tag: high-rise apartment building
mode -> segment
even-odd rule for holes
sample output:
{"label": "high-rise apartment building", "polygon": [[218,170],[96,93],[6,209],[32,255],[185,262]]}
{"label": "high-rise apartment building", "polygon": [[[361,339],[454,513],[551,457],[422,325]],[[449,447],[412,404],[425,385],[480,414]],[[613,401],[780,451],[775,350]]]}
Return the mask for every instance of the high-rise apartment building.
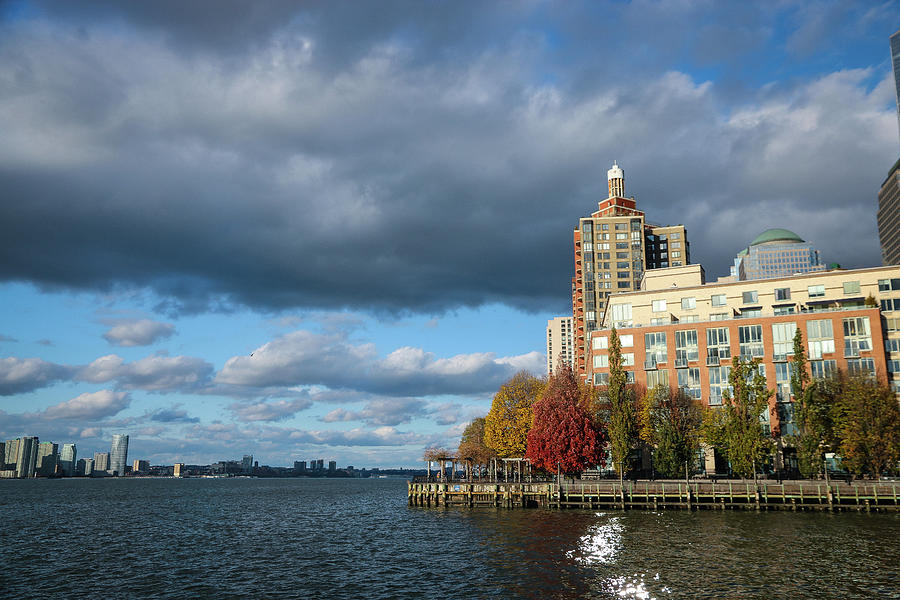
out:
{"label": "high-rise apartment building", "polygon": [[56,472],[59,459],[58,444],[51,442],[43,442],[39,444],[36,465],[36,474],[45,477],[53,476]]}
{"label": "high-rise apartment building", "polygon": [[110,452],[95,452],[93,459],[93,475],[99,475],[104,474],[109,470],[110,456]]}
{"label": "high-rise apartment building", "polygon": [[16,465],[16,477],[21,478],[34,477],[36,468],[39,443],[38,437],[34,436],[18,437],[18,443]]}
{"label": "high-rise apartment building", "polygon": [[895,265],[900,264],[900,159],[894,163],[887,177],[882,184],[878,194],[878,205],[877,220],[883,265]]}
{"label": "high-rise apartment building", "polygon": [[111,449],[109,455],[110,461],[108,469],[113,476],[124,476],[126,472],[127,459],[129,436],[125,434],[114,434],[112,440]]}
{"label": "high-rise apartment building", "polygon": [[150,464],[148,460],[135,459],[133,462],[132,471],[134,473],[138,473],[145,474],[149,472],[150,468]]}
{"label": "high-rise apartment building", "polygon": [[556,317],[547,321],[546,337],[547,374],[552,375],[560,361],[574,368],[573,335],[573,317]]}
{"label": "high-rise apartment building", "polygon": [[731,268],[731,276],[736,280],[750,280],[789,276],[800,273],[825,271],[826,267],[820,260],[818,251],[792,231],[786,229],[777,228],[764,231],[753,240],[747,248],[738,253]]}
{"label": "high-rise apartment building", "polygon": [[598,203],[598,210],[579,220],[579,226],[573,233],[575,264],[575,274],[572,281],[574,371],[581,377],[587,377],[586,344],[592,331],[596,329],[610,295],[640,289],[642,277],[646,270],[690,264],[690,251],[686,228],[682,225],[658,226],[646,223],[644,212],[637,209],[634,197],[626,198],[624,172],[615,162],[608,174],[608,198]]}
{"label": "high-rise apartment building", "polygon": [[67,443],[63,445],[60,455],[60,467],[63,475],[70,477],[74,476],[76,472],[77,462],[77,453],[76,444],[72,443]]}
{"label": "high-rise apartment building", "polygon": [[243,455],[241,465],[241,470],[243,474],[251,474],[253,470],[253,455]]}
{"label": "high-rise apartment building", "polygon": [[898,117],[898,127],[900,127],[900,30],[899,30],[890,36],[891,61],[895,84],[895,91],[897,103]]}
{"label": "high-rise apartment building", "polygon": [[789,382],[794,333],[799,328],[806,346],[810,375],[817,378],[839,369],[851,373],[869,373],[887,382],[900,395],[900,266],[810,273],[791,277],[707,284],[700,264],[681,267],[648,272],[642,290],[618,294],[610,298],[601,327],[590,337],[590,376],[596,384],[606,384],[609,372],[608,347],[610,331],[614,326],[621,342],[624,367],[628,381],[650,389],[660,384],[681,388],[710,407],[721,405],[724,391],[728,390],[732,357],[759,358],[769,388],[776,390],[767,413],[761,416],[776,436],[793,434],[793,399]]}

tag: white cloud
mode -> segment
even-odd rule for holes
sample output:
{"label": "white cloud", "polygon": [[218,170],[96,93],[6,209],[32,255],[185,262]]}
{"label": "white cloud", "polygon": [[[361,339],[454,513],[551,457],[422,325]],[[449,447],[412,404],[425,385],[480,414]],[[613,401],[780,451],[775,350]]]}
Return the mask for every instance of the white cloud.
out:
{"label": "white cloud", "polygon": [[108,390],[102,390],[97,392],[85,393],[65,402],[49,407],[42,412],[41,417],[52,420],[60,419],[81,420],[95,420],[116,415],[130,405],[131,399],[128,393]]}
{"label": "white cloud", "polygon": [[212,365],[199,358],[183,356],[151,356],[129,363],[117,355],[107,355],[97,359],[82,369],[78,375],[80,380],[98,383],[103,383],[115,380],[118,386],[124,389],[137,389],[163,392],[199,389],[206,385],[213,371]]}
{"label": "white cloud", "polygon": [[10,395],[22,393],[38,389],[67,378],[71,375],[72,370],[67,367],[51,363],[38,358],[28,358],[22,359],[14,357],[0,358],[0,395]]}
{"label": "white cloud", "polygon": [[111,328],[102,336],[113,345],[128,347],[149,345],[159,340],[172,336],[176,330],[173,324],[154,321],[147,319],[129,319],[114,322]]}

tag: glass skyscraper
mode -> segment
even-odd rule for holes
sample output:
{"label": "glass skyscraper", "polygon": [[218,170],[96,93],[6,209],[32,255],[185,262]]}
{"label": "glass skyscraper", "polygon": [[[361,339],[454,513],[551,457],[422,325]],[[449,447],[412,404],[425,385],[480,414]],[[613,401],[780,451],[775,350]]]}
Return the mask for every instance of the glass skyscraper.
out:
{"label": "glass skyscraper", "polygon": [[129,436],[125,434],[113,434],[111,449],[109,455],[110,457],[109,472],[114,475],[119,476],[124,476],[127,462],[127,454],[128,450]]}

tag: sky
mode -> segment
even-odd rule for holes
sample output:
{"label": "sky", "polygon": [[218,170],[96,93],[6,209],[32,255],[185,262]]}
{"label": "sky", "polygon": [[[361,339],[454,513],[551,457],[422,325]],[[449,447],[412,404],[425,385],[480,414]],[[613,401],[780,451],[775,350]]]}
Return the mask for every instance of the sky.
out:
{"label": "sky", "polygon": [[466,423],[487,413],[496,388],[521,369],[543,376],[546,320],[571,312],[572,229],[607,196],[606,172],[615,160],[625,170],[626,188],[652,223],[686,225],[693,261],[703,264],[709,278],[727,274],[733,256],[760,232],[773,226],[791,229],[818,248],[824,260],[852,268],[881,264],[876,223],[877,191],[900,152],[888,37],[900,27],[900,3],[831,1],[435,2],[246,2],[237,0],[28,2],[0,0],[0,439],[31,435],[61,444],[75,442],[81,457],[108,450],[113,433],[130,434],[129,459],[202,464],[253,454],[260,464],[283,465],[319,458],[357,467],[418,466],[426,446],[455,448]]}

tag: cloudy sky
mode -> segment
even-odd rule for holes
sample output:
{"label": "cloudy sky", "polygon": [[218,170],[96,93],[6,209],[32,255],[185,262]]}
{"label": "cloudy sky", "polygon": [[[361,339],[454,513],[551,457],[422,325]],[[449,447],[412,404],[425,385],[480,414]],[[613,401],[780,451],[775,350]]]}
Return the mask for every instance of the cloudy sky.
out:
{"label": "cloudy sky", "polygon": [[731,257],[766,227],[787,227],[815,244],[826,259],[852,268],[880,264],[875,217],[877,190],[900,151],[887,37],[900,27],[897,1],[635,2],[286,2],[280,1],[0,2],[0,438],[37,435],[44,441],[76,442],[81,456],[108,449],[112,433],[131,434],[129,458],[204,463],[253,453],[261,464],[284,465],[317,457],[359,467],[416,465],[427,445],[455,446],[466,422],[486,413],[498,385],[520,369],[543,373],[545,320],[570,310],[571,230],[606,194],[606,172],[614,159],[625,169],[627,190],[654,223],[687,225],[693,256],[713,276],[726,274]]}

